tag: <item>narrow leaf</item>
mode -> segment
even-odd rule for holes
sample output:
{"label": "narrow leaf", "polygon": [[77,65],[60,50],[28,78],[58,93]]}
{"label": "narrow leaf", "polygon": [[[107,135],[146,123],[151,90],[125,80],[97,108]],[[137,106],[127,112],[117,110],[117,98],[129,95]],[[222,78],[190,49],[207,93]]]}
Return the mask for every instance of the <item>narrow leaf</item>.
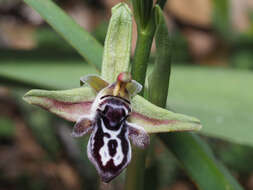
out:
{"label": "narrow leaf", "polygon": [[[200,139],[197,135],[190,133],[171,133],[167,134],[158,134],[158,135],[168,148],[175,154],[177,158],[183,165],[189,175],[198,186],[199,189],[211,190],[215,189],[218,190],[222,190],[226,189],[229,190],[239,190],[243,189],[240,186],[229,173],[214,157],[210,149],[207,144]],[[160,96],[160,102],[155,93],[167,93],[169,78],[158,72],[154,72],[151,74],[157,76],[152,76],[151,85],[154,84],[153,89],[150,93],[151,101],[160,106],[166,107],[166,96]],[[163,21],[163,17],[162,12],[160,8],[156,6],[156,20],[158,24],[156,36],[156,41],[159,46],[163,47],[158,54],[162,52],[167,49],[166,47],[166,43],[162,43],[167,39],[169,43],[168,35],[166,34],[167,30]],[[159,67],[170,70],[170,64],[167,64],[158,58],[155,66],[158,71]],[[159,81],[165,85],[162,89],[159,84]],[[164,55],[166,56],[166,50],[165,53],[161,53],[160,57]],[[164,41],[159,40],[164,35]],[[165,92],[163,88],[167,88]],[[184,82],[184,88],[186,86]]]}
{"label": "narrow leaf", "polygon": [[157,106],[151,103],[142,97],[137,95],[133,98],[132,103],[133,112],[131,116],[130,117],[130,121],[137,124],[141,126],[145,129],[146,132],[151,133],[167,132],[176,131],[180,131],[199,130],[201,127],[200,121],[197,119],[193,117],[188,116],[181,114],[174,113],[172,112]]}
{"label": "narrow leaf", "polygon": [[88,64],[85,64],[81,61],[61,61],[63,60],[54,61],[50,60],[44,61],[39,60],[40,58],[36,62],[31,60],[27,61],[8,62],[0,64],[0,82],[3,84],[10,83],[16,86],[23,86],[31,88],[40,89],[60,90],[73,88],[77,88],[80,86],[79,82],[80,76],[91,74],[97,74],[96,70]]}
{"label": "narrow leaf", "polygon": [[87,62],[95,65],[98,70],[101,68],[102,58],[103,47],[86,31],[71,18],[59,7],[51,0],[23,0],[25,2],[39,13],[58,33],[74,47],[87,61]]}
{"label": "narrow leaf", "polygon": [[86,115],[90,113],[90,109],[95,96],[91,88],[85,87],[81,88],[78,88],[70,90],[55,91],[39,90],[32,90],[26,93],[23,98],[25,101],[31,104],[39,106],[65,119],[74,122],[78,120],[81,116]]}
{"label": "narrow leaf", "polygon": [[155,35],[156,51],[156,58],[154,67],[152,72],[149,77],[148,89],[147,93],[148,97],[147,96],[148,100],[157,105],[162,107],[166,105],[170,75],[171,67],[171,45],[172,41],[170,35],[169,36],[167,25],[161,9],[158,5],[156,5],[154,11],[155,9],[156,31]]}
{"label": "narrow leaf", "polygon": [[163,142],[176,156],[183,165],[189,175],[197,184],[199,189],[208,190],[242,190],[242,187],[238,183],[231,175],[224,166],[215,159],[213,154],[211,150],[205,142],[200,139],[197,135],[190,133],[172,133],[168,134],[159,134],[160,138]]}
{"label": "narrow leaf", "polygon": [[103,79],[110,83],[114,82],[119,73],[128,71],[129,67],[132,37],[132,18],[131,11],[125,3],[121,3],[112,8],[112,17],[111,17],[106,37],[104,49],[103,60],[102,71],[101,75]]}

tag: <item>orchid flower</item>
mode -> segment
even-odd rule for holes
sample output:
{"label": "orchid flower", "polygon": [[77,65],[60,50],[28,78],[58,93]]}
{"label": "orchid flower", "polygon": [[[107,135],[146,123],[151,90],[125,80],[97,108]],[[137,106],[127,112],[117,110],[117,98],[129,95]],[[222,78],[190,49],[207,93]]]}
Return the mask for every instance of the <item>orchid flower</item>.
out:
{"label": "orchid flower", "polygon": [[36,90],[32,90],[25,94],[24,100],[31,104],[39,106],[67,120],[75,123],[72,134],[76,138],[91,133],[87,147],[87,151],[88,157],[98,171],[102,181],[106,182],[110,181],[121,173],[123,169],[127,167],[131,160],[131,147],[130,140],[136,147],[145,148],[149,143],[149,137],[148,133],[197,130],[201,128],[200,121],[195,118],[181,114],[175,113],[159,107],[151,103],[136,93],[141,91],[142,87],[137,81],[133,80],[128,72],[131,46],[132,23],[131,12],[126,4],[120,3],[113,8],[105,43],[101,77],[94,75],[90,75],[80,78],[82,87],[74,89],[58,91]]}

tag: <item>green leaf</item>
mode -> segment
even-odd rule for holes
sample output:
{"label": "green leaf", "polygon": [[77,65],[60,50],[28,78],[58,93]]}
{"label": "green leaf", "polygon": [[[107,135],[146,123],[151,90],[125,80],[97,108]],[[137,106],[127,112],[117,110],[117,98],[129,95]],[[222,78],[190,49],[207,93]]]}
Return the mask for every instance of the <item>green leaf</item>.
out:
{"label": "green leaf", "polygon": [[[148,88],[147,92],[148,96],[147,97],[150,102],[144,100],[138,100],[138,103],[134,104],[133,103],[134,110],[138,108],[138,113],[144,114],[141,116],[136,115],[135,119],[139,119],[134,122],[141,122],[141,119],[143,119],[143,125],[147,132],[163,132],[191,130],[199,130],[201,127],[200,122],[198,119],[187,116],[181,114],[177,114],[161,108],[166,106],[170,74],[171,62],[171,40],[168,31],[165,19],[162,11],[160,7],[156,4],[155,9],[156,30],[155,39],[157,49],[156,54],[156,59],[155,64],[149,78]],[[159,120],[154,119],[156,118],[159,119]],[[149,103],[152,102],[153,104]]]}
{"label": "green leaf", "polygon": [[[197,135],[180,133],[172,133],[172,135],[168,134],[158,134],[161,139],[167,146],[176,156],[183,164],[184,168],[189,175],[198,186],[201,189],[216,189],[220,190],[225,189],[241,189],[240,187],[230,174],[223,167],[219,168],[216,160],[211,152],[201,139]],[[156,39],[157,53],[156,62],[153,71],[150,76],[149,85],[153,90],[149,89],[149,98],[151,102],[161,106],[162,107],[166,107],[166,102],[167,96],[161,95],[159,94],[163,94],[167,95],[169,83],[170,71],[170,50],[171,52],[170,44],[170,40],[164,18],[161,10],[157,5],[155,11],[157,24]],[[183,126],[179,121],[179,128]],[[155,114],[149,114],[152,116]],[[186,126],[189,126],[188,122]]]}
{"label": "green leaf", "polygon": [[253,91],[250,87],[253,80],[252,72],[248,71],[230,69],[194,67],[186,66],[188,67],[176,67],[171,78],[171,82],[170,91],[167,104],[171,109],[176,110],[181,113],[190,114],[199,118],[204,126],[200,132],[201,133],[209,136],[223,139],[242,144],[253,146],[253,131],[252,127],[253,119],[252,115],[253,111],[253,103],[252,99],[253,95]]}
{"label": "green leaf", "polygon": [[167,25],[161,9],[158,5],[156,5],[154,11],[155,9],[156,31],[155,35],[156,53],[156,57],[154,66],[152,72],[149,77],[148,84],[147,99],[153,103],[163,108],[166,103],[170,76],[171,68],[171,47],[172,41],[170,35],[169,36]]}
{"label": "green leaf", "polygon": [[160,139],[164,142],[167,147],[172,151],[183,165],[186,170],[191,178],[196,182],[199,189],[210,190],[242,190],[242,188],[234,179],[224,167],[224,166],[215,159],[212,152],[206,143],[200,139],[197,135],[190,133],[171,133],[169,134],[159,134]]}
{"label": "green leaf", "polygon": [[32,90],[26,93],[23,98],[25,101],[31,104],[39,106],[67,120],[74,122],[78,120],[81,116],[86,115],[90,113],[91,106],[93,101],[95,97],[94,93],[91,88],[87,87],[81,87],[83,88],[78,88],[70,90],[57,91],[37,90]]}
{"label": "green leaf", "polygon": [[27,61],[0,63],[0,79],[1,83],[10,84],[16,86],[23,86],[35,88],[50,89],[54,90],[59,89],[67,89],[80,87],[80,77],[90,74],[98,74],[94,68],[87,64],[83,64],[80,60],[79,62],[75,61],[44,61],[38,60],[35,65],[33,61]]}
{"label": "green leaf", "polygon": [[137,124],[145,129],[146,132],[150,133],[167,132],[176,131],[180,131],[199,130],[201,127],[200,122],[198,119],[181,114],[174,113],[162,108],[155,105],[151,103],[142,97],[137,95],[133,99],[131,103],[132,104],[133,112],[131,116],[130,117],[130,121]]}
{"label": "green leaf", "polygon": [[24,0],[27,4],[37,11],[59,34],[66,40],[85,58],[87,62],[95,65],[98,70],[101,68],[102,58],[103,47],[87,32],[71,18],[60,8],[51,0]]}
{"label": "green leaf", "polygon": [[101,75],[103,79],[110,83],[114,82],[119,73],[128,71],[130,62],[130,58],[132,38],[132,18],[131,11],[125,3],[121,3],[112,8],[112,17],[111,17],[106,37],[104,50],[102,70]]}

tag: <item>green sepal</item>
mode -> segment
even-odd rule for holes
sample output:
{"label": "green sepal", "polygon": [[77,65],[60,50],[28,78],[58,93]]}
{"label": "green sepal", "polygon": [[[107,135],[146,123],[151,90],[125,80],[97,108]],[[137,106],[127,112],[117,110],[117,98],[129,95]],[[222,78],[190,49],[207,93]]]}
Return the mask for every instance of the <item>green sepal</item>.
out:
{"label": "green sepal", "polygon": [[132,16],[131,11],[126,3],[120,3],[112,8],[112,14],[109,25],[105,41],[103,59],[102,70],[101,77],[105,80],[110,83],[114,82],[119,73],[128,71],[130,60],[131,47],[132,37]]}
{"label": "green sepal", "polygon": [[28,92],[24,95],[23,99],[30,104],[36,105],[41,107],[65,119],[70,121],[75,122],[82,116],[90,113],[91,106],[94,99],[95,99],[95,95],[93,90],[91,88],[87,87],[81,87],[83,88],[79,88],[68,90],[53,91],[43,90],[32,90]]}
{"label": "green sepal", "polygon": [[188,131],[197,130],[201,129],[201,125],[199,120],[193,117],[187,116],[185,115],[172,112],[157,106],[151,103],[142,97],[138,95],[133,98],[131,103],[132,105],[133,113],[132,111],[130,118],[129,116],[129,121],[143,127],[147,133],[158,133],[162,132],[183,131]]}
{"label": "green sepal", "polygon": [[[27,102],[31,104],[39,106],[65,119],[70,121],[75,122],[81,117],[90,113],[91,106],[95,97],[95,95],[92,89],[88,87],[83,87],[70,90],[53,91],[41,90],[32,90],[26,93],[23,99]],[[182,114],[178,114],[156,106],[143,98],[137,95],[132,100],[132,104],[133,112],[129,118],[130,122],[137,124],[145,129],[146,132],[151,133],[192,130],[199,130],[201,127],[199,120],[192,117],[186,116]]]}

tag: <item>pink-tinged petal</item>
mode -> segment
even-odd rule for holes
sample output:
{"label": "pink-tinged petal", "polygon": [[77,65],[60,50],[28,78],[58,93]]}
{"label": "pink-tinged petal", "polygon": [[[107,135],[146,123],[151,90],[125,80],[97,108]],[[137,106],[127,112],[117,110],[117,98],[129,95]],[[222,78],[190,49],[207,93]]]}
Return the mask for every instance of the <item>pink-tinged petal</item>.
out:
{"label": "pink-tinged petal", "polygon": [[138,146],[138,147],[143,149],[149,145],[150,141],[149,135],[147,133],[143,128],[137,125],[132,123],[126,122],[126,124],[129,130],[129,138],[130,138],[132,143],[136,146]]}
{"label": "pink-tinged petal", "polygon": [[193,117],[188,116],[181,114],[175,113],[159,107],[151,103],[140,96],[139,97],[138,95],[133,98],[131,103],[133,111],[129,117],[129,121],[138,125],[144,128],[144,130],[148,133],[170,132],[173,131],[186,131],[197,130],[201,129],[201,125],[199,120]]}
{"label": "pink-tinged petal", "polygon": [[72,133],[72,136],[75,137],[80,137],[90,132],[93,128],[93,121],[92,121],[90,116],[83,116],[79,119],[78,120],[74,126]]}
{"label": "pink-tinged petal", "polygon": [[81,117],[84,115],[88,115],[90,114],[91,106],[95,97],[94,93],[93,93],[92,89],[91,89],[87,87],[81,87],[83,88],[78,88],[70,90],[55,91],[39,90],[32,90],[25,94],[23,98],[25,101],[31,104],[39,106],[65,119],[70,121],[75,122]]}

